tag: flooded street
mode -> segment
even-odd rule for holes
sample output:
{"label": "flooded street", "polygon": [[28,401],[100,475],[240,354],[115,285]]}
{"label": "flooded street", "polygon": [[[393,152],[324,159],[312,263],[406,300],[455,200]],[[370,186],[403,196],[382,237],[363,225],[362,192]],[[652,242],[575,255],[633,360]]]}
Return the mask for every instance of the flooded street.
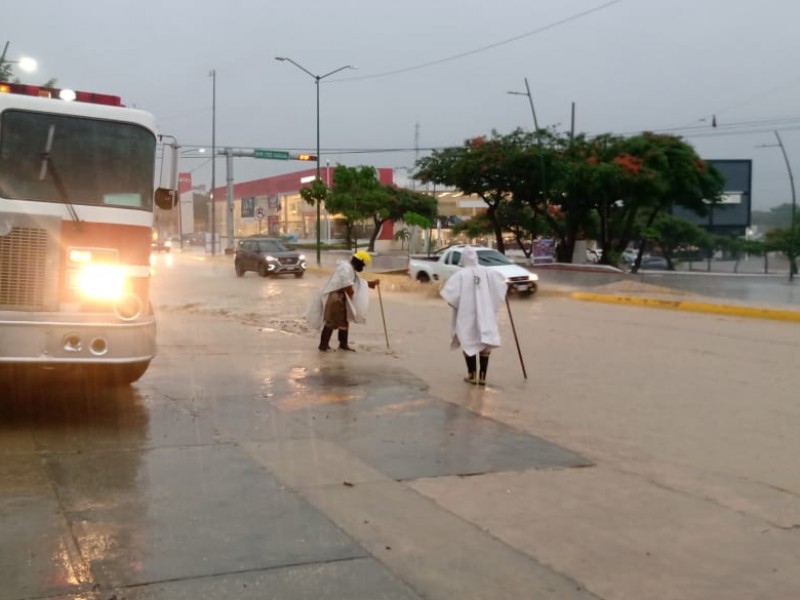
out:
{"label": "flooded street", "polygon": [[352,327],[351,340],[358,352],[317,352],[317,336],[300,316],[326,276],[313,269],[302,278],[235,277],[230,259],[178,253],[154,260],[154,302],[159,320],[159,354],[144,377],[131,387],[100,389],[78,375],[38,374],[4,379],[0,420],[0,600],[57,599],[322,598],[500,598],[707,599],[712,588],[726,598],[795,598],[800,591],[794,560],[800,550],[800,482],[795,465],[800,410],[795,402],[800,339],[792,324],[595,305],[547,295],[509,301],[529,379],[523,379],[508,315],[500,315],[504,347],[492,354],[486,389],[463,383],[463,358],[448,349],[449,311],[435,293],[398,278],[382,278],[381,297],[372,292],[368,323]]}

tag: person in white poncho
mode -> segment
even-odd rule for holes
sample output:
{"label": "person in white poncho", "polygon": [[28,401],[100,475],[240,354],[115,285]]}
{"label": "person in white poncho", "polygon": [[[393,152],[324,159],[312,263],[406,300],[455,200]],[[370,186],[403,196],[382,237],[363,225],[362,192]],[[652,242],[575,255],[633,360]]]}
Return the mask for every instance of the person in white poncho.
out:
{"label": "person in white poncho", "polygon": [[352,255],[350,261],[338,261],[335,270],[312,302],[305,316],[311,325],[322,329],[318,350],[323,351],[330,351],[330,340],[334,330],[338,330],[339,350],[354,351],[349,344],[349,322],[365,323],[368,306],[368,288],[373,288],[379,284],[379,279],[363,281],[358,275],[371,261],[371,254],[362,250]]}
{"label": "person in white poncho", "polygon": [[451,348],[461,348],[465,358],[468,374],[464,380],[471,384],[485,385],[491,349],[500,347],[501,342],[497,320],[497,313],[507,294],[507,285],[503,276],[496,270],[478,265],[478,253],[473,247],[465,246],[462,252],[459,264],[462,268],[448,279],[439,294],[453,308]]}

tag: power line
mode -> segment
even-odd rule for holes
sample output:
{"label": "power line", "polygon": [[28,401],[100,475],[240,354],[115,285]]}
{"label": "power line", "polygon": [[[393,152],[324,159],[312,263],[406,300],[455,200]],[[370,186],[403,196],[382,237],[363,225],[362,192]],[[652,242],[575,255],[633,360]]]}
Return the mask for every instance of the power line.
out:
{"label": "power line", "polygon": [[456,60],[502,46],[543,32],[560,26],[584,17],[588,15],[608,8],[624,0],[612,0],[603,4],[540,27],[530,31],[492,44],[443,58],[412,66],[370,75],[342,78],[332,80],[327,83],[338,83],[371,79],[390,76],[423,69]]}

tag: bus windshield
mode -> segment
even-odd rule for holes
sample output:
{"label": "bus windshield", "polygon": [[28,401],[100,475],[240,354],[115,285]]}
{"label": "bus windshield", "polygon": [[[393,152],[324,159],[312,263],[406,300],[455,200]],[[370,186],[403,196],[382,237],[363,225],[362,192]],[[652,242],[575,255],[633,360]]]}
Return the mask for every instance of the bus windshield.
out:
{"label": "bus windshield", "polygon": [[33,200],[81,205],[115,206],[151,210],[153,201],[154,159],[156,141],[153,133],[136,124],[74,116],[16,110],[4,111],[0,123],[0,196],[11,199]]}

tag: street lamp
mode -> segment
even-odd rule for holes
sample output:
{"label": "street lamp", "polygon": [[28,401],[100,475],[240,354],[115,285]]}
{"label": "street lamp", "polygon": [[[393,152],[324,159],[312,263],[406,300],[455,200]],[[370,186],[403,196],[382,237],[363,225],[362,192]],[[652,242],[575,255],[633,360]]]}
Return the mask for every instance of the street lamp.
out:
{"label": "street lamp", "polygon": [[[524,79],[526,90],[525,92],[510,91],[506,92],[511,95],[522,95],[528,98],[534,124],[537,144],[539,148],[540,167],[541,171],[542,189],[542,195],[546,204],[547,200],[545,193],[546,191],[546,177],[545,166],[542,143],[540,131],[534,106],[534,104],[527,77]],[[533,247],[533,232],[532,236],[531,257],[535,265],[535,259]]]}
{"label": "street lamp", "polygon": [[527,77],[524,80],[526,88],[526,92],[508,91],[507,93],[511,95],[518,95],[527,96],[529,101],[531,111],[536,132],[537,140],[540,144],[539,128],[532,97]]}
{"label": "street lamp", "polygon": [[215,190],[215,173],[216,139],[215,134],[216,128],[215,124],[216,100],[216,72],[213,68],[208,75],[212,78],[212,138],[211,161],[212,169],[210,198],[211,200],[211,252],[212,256],[216,254],[216,245],[215,206],[215,200],[214,196]]}
{"label": "street lamp", "polygon": [[4,64],[17,64],[23,71],[30,72],[36,71],[38,65],[35,59],[28,57],[22,57],[18,60],[10,60],[6,59],[6,55],[10,42],[7,41],[2,52],[0,55],[0,68]]}
{"label": "street lamp", "polygon": [[796,233],[796,195],[793,175],[788,156],[778,131],[776,129],[774,133],[778,142],[777,144],[765,144],[758,147],[779,147],[782,153],[787,169],[790,182],[792,198],[792,205],[789,241],[789,280],[792,282],[797,271],[796,260],[795,235]]}
{"label": "street lamp", "polygon": [[[350,65],[342,66],[323,75],[316,75],[289,57],[276,56],[275,59],[282,62],[289,62],[310,76],[315,80],[316,90],[316,179],[321,181],[320,149],[320,81],[334,74],[347,69],[355,69],[355,67]],[[316,260],[318,268],[321,264],[321,202],[317,198],[316,205]]]}

